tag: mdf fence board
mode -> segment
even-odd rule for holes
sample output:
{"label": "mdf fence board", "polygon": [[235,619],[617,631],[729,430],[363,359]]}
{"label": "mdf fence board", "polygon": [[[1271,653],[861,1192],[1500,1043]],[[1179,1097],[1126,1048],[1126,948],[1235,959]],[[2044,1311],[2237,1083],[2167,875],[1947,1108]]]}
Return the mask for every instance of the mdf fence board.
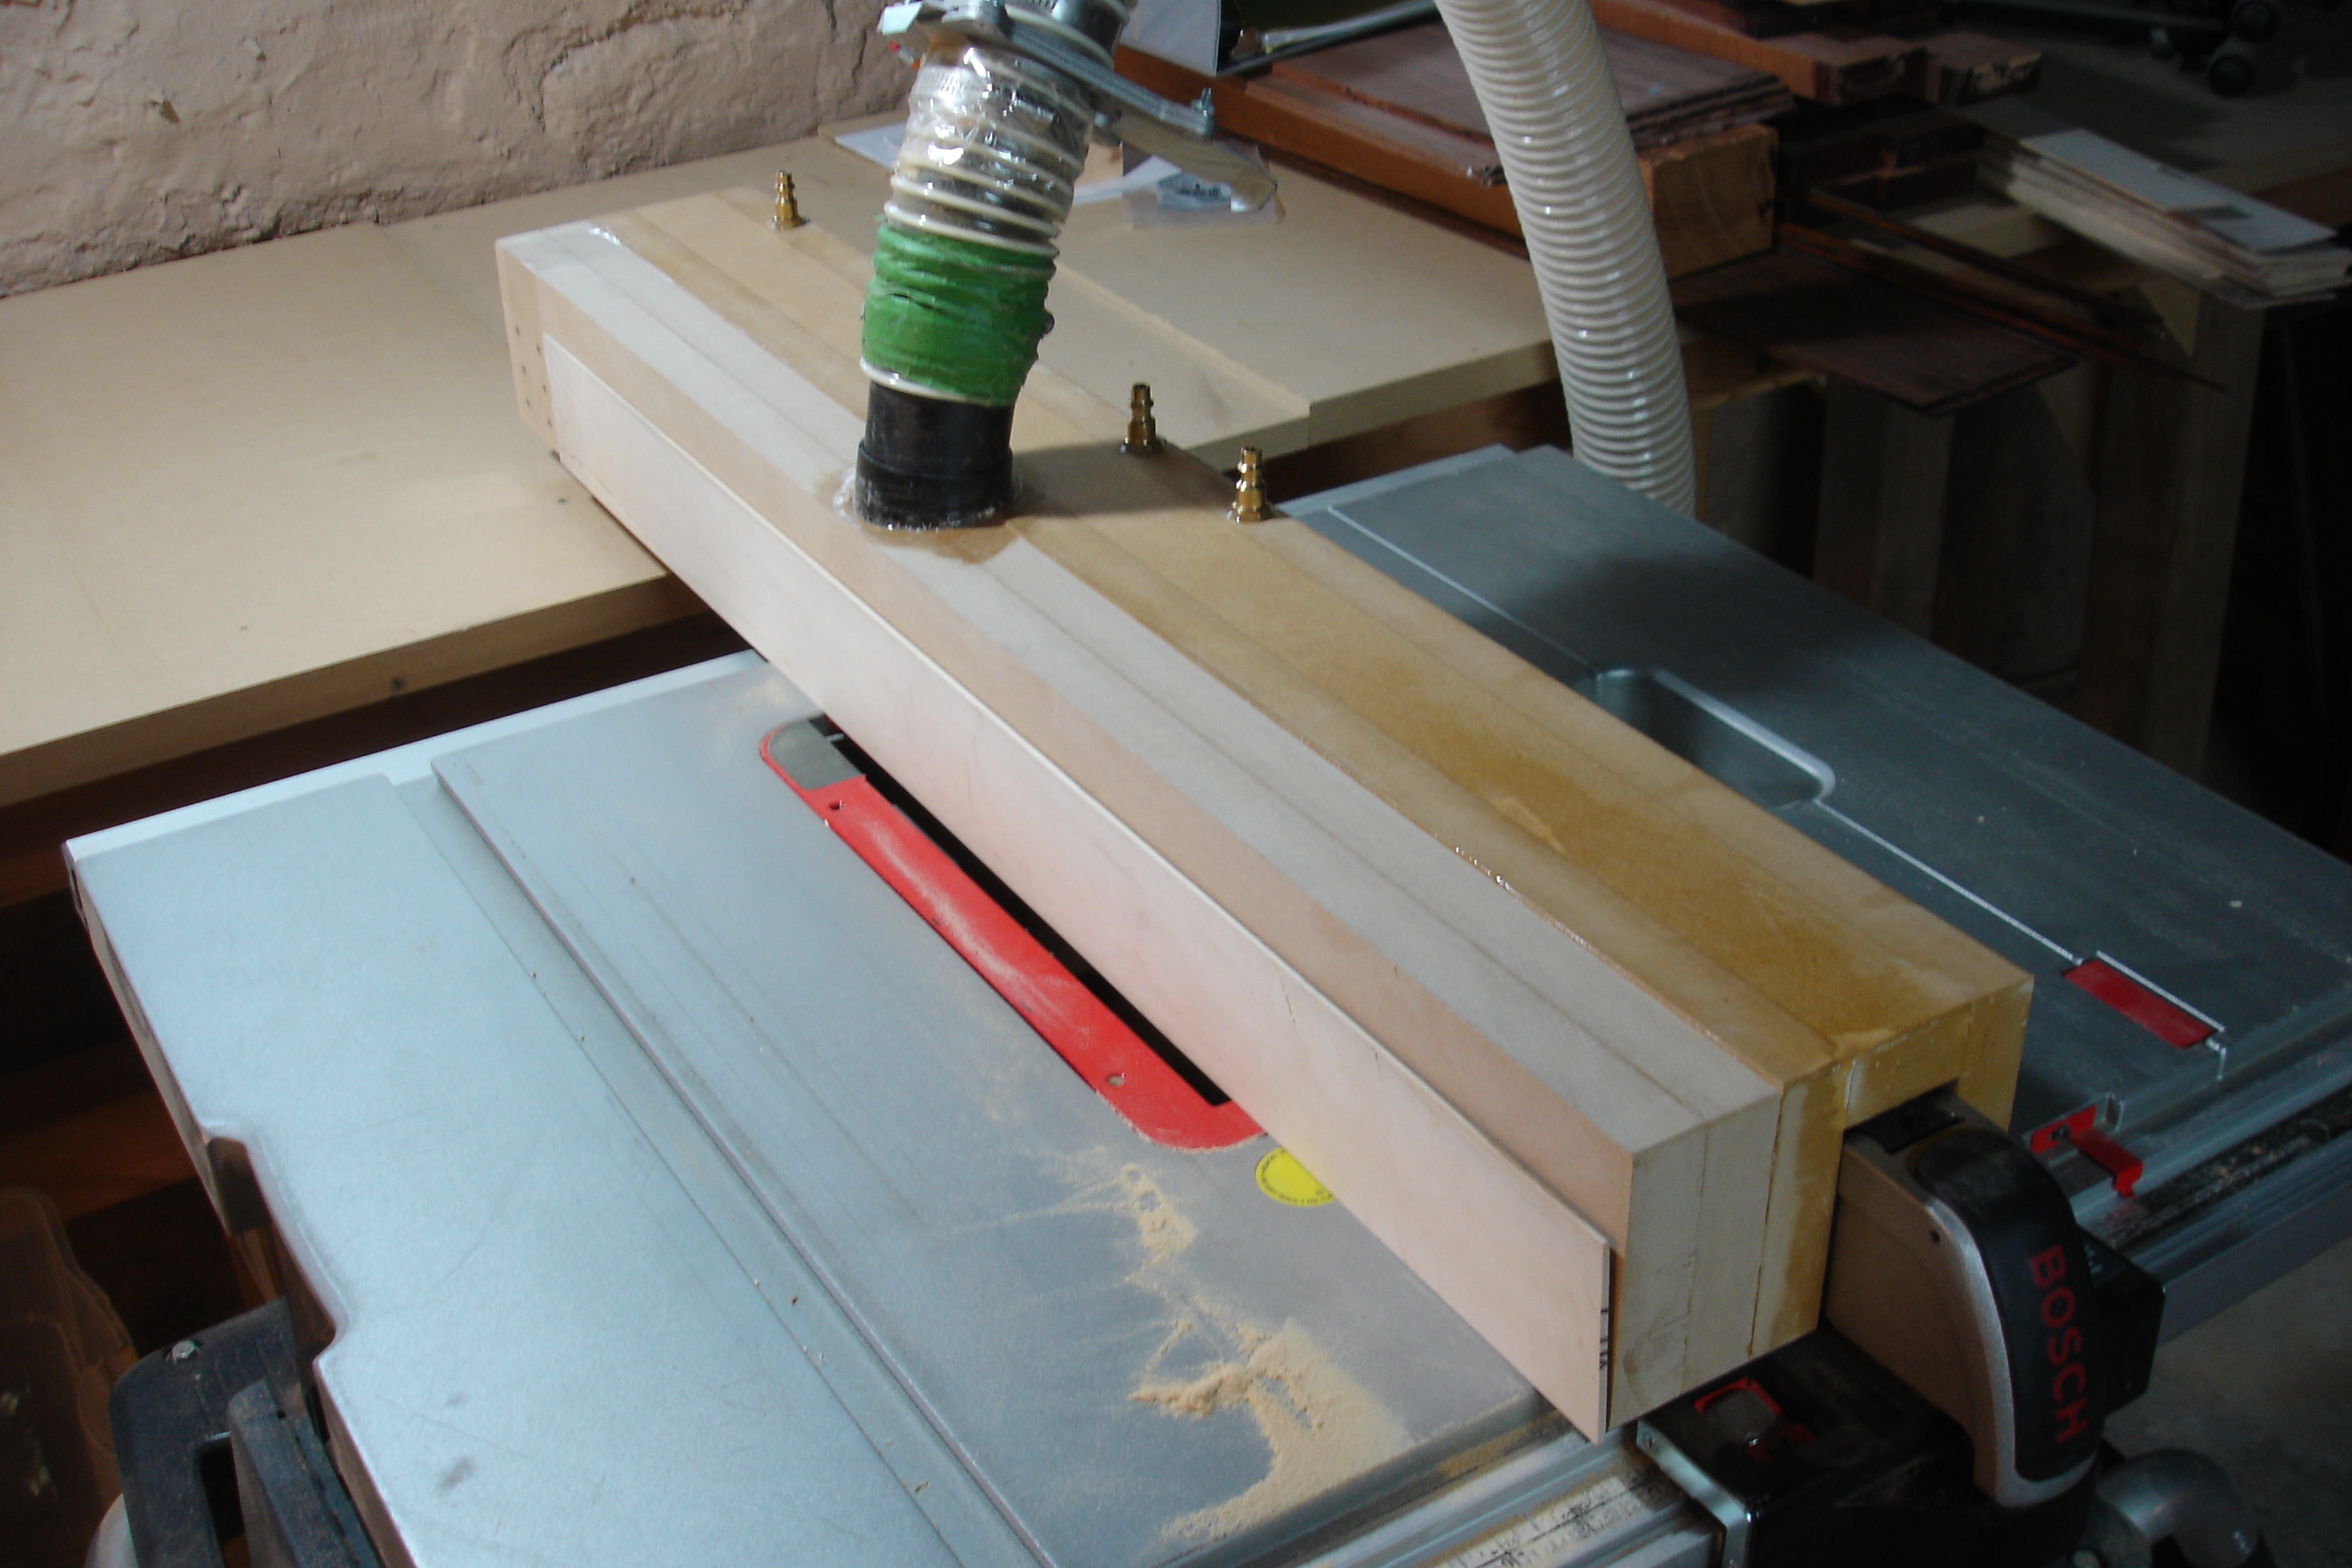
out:
{"label": "mdf fence board", "polygon": [[0,300],[0,805],[13,805],[678,618],[692,602],[514,426],[499,338],[377,229],[364,224],[117,274]]}
{"label": "mdf fence board", "polygon": [[[1133,555],[1091,534],[1117,532],[1135,547],[1152,551],[1154,535],[1166,532],[1167,521],[1139,515],[1097,519],[1084,529],[1066,525],[1064,520],[1041,520],[1030,537],[1066,566],[1090,575],[1114,596],[1120,596],[1138,618],[1163,620],[1192,609],[1192,620],[1175,633],[1177,641],[1197,650],[1223,622],[1207,611],[1205,599],[1190,598]],[[1318,549],[1311,535],[1286,522],[1264,529],[1231,533],[1223,542],[1244,552],[1240,556],[1212,556],[1207,574],[1196,584],[1212,597],[1217,597],[1220,574],[1231,569],[1246,577],[1271,575],[1285,593],[1294,588],[1306,595],[1308,606],[1316,604],[1316,584],[1304,581],[1286,583],[1279,562],[1250,560],[1256,552],[1250,540],[1270,540],[1279,533],[1290,533]],[[1124,460],[1109,455],[1102,436],[1116,436],[1124,425],[1108,410],[1100,410],[1094,438],[1074,446],[1077,434],[1066,430],[1046,430],[1042,435],[1063,444],[1052,459],[1058,471],[1066,466],[1099,465],[1106,476],[1129,477],[1136,471]],[[1558,988],[1557,976],[1591,970],[1597,961],[1554,929],[1520,921],[1520,929],[1547,931],[1559,949],[1528,964]],[[1480,909],[1508,908],[1493,900],[1487,877],[1442,847],[1433,846],[1422,858],[1454,874],[1458,881],[1485,896],[1484,903],[1469,902],[1455,910],[1454,919],[1475,919]],[[1224,668],[1257,651],[1255,643],[1229,635],[1202,661],[1212,667]],[[1412,837],[1397,833],[1392,816],[1359,837],[1380,854],[1399,844],[1412,844]],[[1722,1075],[1719,1051],[1709,1046],[1683,1052],[1695,1069]],[[1284,666],[1260,656],[1252,668],[1251,679],[1256,686],[1281,680]],[[1643,1071],[1672,1070],[1673,1043],[1652,1049]],[[1031,405],[1023,408],[1024,433],[1039,435],[1036,426],[1048,421],[1046,411]],[[1286,696],[1290,700],[1316,701],[1317,689],[1295,679]],[[1212,480],[1208,489],[1193,490],[1184,500],[1185,505],[1213,504],[1218,494]],[[1260,617],[1278,621],[1286,613],[1279,594]],[[1392,765],[1416,765],[1417,759],[1391,746]],[[1324,711],[1346,718],[1349,711],[1327,699],[1320,704]],[[1736,1102],[1718,1094],[1706,1109],[1717,1112]],[[1037,389],[1051,407],[1055,388],[1048,377]],[[1179,556],[1169,558],[1180,571],[1196,564]],[[1332,773],[1318,788],[1346,782],[1343,774]],[[1655,1002],[1621,985],[1655,1013]],[[745,315],[734,318],[756,334],[757,323]],[[1752,1090],[1752,1080],[1743,1079],[1735,1094]],[[1459,627],[1446,622],[1456,642],[1463,640]],[[1589,1009],[1595,1005],[1588,990],[1580,1003]],[[626,234],[626,226],[614,224],[614,232]],[[1232,710],[1252,718],[1254,709]],[[1321,594],[1338,608],[1336,595]],[[851,346],[845,339],[841,346],[845,354]],[[770,341],[771,349],[788,346]],[[833,379],[833,367],[827,367],[827,380]],[[1189,667],[1171,663],[1171,670]],[[1691,1092],[1686,1079],[1682,1092]]]}
{"label": "mdf fence board", "polygon": [[[1839,1139],[1847,1123],[1942,1082],[2005,1110],[2022,1021],[2024,977],[1492,644],[1286,521],[1244,529],[1223,519],[1221,479],[1179,456],[1139,464],[1111,452],[1122,413],[1041,369],[1015,423],[1030,515],[1003,529],[919,541],[875,537],[831,510],[858,436],[856,338],[862,258],[817,226],[775,236],[741,200],[683,204],[509,242],[503,255],[520,384],[565,458],[665,559],[803,685],[1265,1124],[1297,1146],[1328,1184],[1580,1422],[1625,1418],[1809,1328],[1815,1313]],[[1475,1235],[1392,1192],[1382,1160],[1441,1178],[1549,1194],[1542,1257],[1567,1260],[1566,1229],[1589,1225],[1617,1258],[1613,1286],[1585,1280],[1583,1300],[1614,1303],[1613,1362],[1604,1327],[1525,1321],[1507,1227]],[[1334,1070],[1406,1080],[1475,1137],[1352,1120],[1369,1090],[1283,1061],[1298,1017],[1237,1012],[1208,948],[1259,964],[1253,994],[1313,1009]],[[1062,816],[1102,828],[1161,908],[1128,909],[1070,862]],[[793,563],[838,627],[891,654],[860,662],[749,589]],[[1017,810],[974,773],[970,736],[987,736],[994,782],[1020,757],[1055,807]],[[683,519],[663,489],[627,476],[684,464],[677,492],[726,497]],[[554,413],[547,360],[567,364],[581,414],[569,425]],[[950,701],[923,682],[943,682],[962,716],[943,730],[907,717]]]}

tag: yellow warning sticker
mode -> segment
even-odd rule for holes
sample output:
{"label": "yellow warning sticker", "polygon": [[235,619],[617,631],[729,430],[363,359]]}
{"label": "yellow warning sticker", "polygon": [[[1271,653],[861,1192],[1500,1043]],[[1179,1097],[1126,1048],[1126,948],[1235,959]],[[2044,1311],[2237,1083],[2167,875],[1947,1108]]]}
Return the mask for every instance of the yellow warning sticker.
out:
{"label": "yellow warning sticker", "polygon": [[1320,1206],[1333,1202],[1333,1195],[1290,1152],[1279,1146],[1265,1155],[1255,1167],[1256,1184],[1270,1197],[1286,1205],[1302,1207]]}

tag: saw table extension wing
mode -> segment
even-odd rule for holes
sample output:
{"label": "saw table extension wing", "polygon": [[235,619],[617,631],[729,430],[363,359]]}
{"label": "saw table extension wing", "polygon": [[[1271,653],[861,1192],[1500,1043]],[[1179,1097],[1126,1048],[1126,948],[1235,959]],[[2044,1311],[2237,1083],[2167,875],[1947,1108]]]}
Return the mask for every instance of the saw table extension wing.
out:
{"label": "saw table extension wing", "polygon": [[866,395],[856,347],[866,261],[822,224],[776,234],[761,192],[692,198],[506,240],[499,258],[517,384],[527,420],[596,496],[1025,899],[1581,1428],[1600,1432],[1806,1331],[1816,1316],[1840,1139],[1846,1125],[1947,1082],[1996,1119],[2008,1112],[2028,995],[2025,975],[1530,667],[1291,521],[1229,523],[1222,478],[1183,456],[1118,457],[1125,416],[1041,366],[1015,421],[1027,515],[997,531],[923,539],[873,534],[834,510]]}

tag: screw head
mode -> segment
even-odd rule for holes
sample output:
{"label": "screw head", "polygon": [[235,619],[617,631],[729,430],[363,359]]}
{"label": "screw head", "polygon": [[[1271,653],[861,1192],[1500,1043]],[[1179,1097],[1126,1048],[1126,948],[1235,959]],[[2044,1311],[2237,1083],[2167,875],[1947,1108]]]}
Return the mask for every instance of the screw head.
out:
{"label": "screw head", "polygon": [[174,1344],[168,1353],[168,1360],[173,1363],[181,1363],[193,1359],[200,1353],[200,1347],[194,1340],[183,1340]]}

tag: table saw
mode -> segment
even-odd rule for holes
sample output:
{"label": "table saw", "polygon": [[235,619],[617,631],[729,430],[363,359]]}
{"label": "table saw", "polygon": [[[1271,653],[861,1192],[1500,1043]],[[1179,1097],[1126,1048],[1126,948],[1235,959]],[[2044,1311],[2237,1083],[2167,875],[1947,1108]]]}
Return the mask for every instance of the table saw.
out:
{"label": "table saw", "polygon": [[[915,827],[925,818],[784,677],[747,653],[92,836],[68,847],[84,914],[157,1080],[228,1227],[273,1235],[288,1265],[320,1428],[373,1552],[421,1567],[481,1562],[1492,1564],[1829,1561],[1855,1497],[1912,1487],[1918,1561],[1988,1541],[2042,1562],[2047,1542],[1947,1522],[1983,1501],[1959,1427],[1829,1330],[1609,1434],[1582,1436],[1181,1057],[1083,1064],[1047,1044],[941,929],[1024,911],[969,861],[941,907],[825,818],[845,803]],[[2034,975],[2024,1064],[2006,1147],[2054,1177],[2102,1279],[2162,1286],[2161,1332],[2178,1334],[2352,1230],[2352,871],[2165,770],[1551,450],[1486,451],[1293,503],[1290,513]],[[1961,1111],[1927,1106],[1928,1121],[1857,1129],[1846,1165],[1951,1135]],[[2144,1371],[2156,1313],[2126,1288],[2110,1350]],[[1998,1373],[2043,1343],[1960,1301],[1954,1321],[1991,1327]],[[1121,1104],[1130,1073],[1157,1086],[1151,1105]]]}

